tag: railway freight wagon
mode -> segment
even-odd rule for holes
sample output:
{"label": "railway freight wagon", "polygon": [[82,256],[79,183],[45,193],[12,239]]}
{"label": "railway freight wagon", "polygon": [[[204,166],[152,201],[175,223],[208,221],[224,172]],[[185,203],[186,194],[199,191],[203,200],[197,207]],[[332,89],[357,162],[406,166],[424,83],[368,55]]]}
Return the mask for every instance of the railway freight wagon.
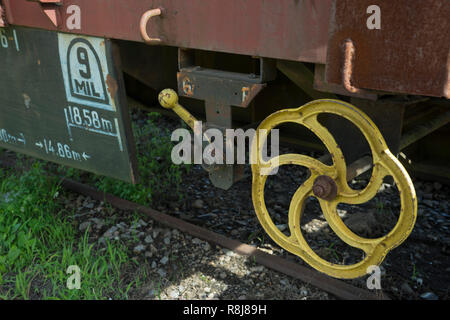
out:
{"label": "railway freight wagon", "polygon": [[[134,144],[129,116],[127,94],[149,100],[158,98],[166,113],[174,111],[195,130],[195,115],[206,121],[206,127],[224,132],[231,128],[258,128],[252,143],[253,205],[258,218],[268,235],[282,248],[299,256],[317,270],[337,278],[355,278],[365,275],[368,268],[381,263],[389,251],[402,243],[412,231],[416,219],[417,203],[414,187],[405,166],[412,163],[411,170],[423,171],[426,166],[415,160],[402,164],[400,155],[418,141],[449,122],[450,72],[450,2],[446,0],[176,0],[0,0],[0,146],[20,153],[131,182],[137,178]],[[337,212],[338,203],[361,204],[373,199],[386,177],[394,181],[399,191],[401,207],[397,224],[386,236],[374,239],[364,238],[349,230]],[[330,227],[346,244],[364,251],[364,260],[352,265],[335,265],[320,257],[308,246],[299,225],[307,197],[316,197]],[[289,209],[289,234],[281,232],[276,226],[265,205],[264,188],[269,173],[283,165],[295,165],[309,168],[309,176],[292,197]],[[326,152],[319,160],[300,154],[283,154],[267,160],[262,157],[262,149],[272,130],[283,126],[282,140]],[[226,190],[243,177],[243,165],[217,161],[205,167],[214,186]],[[361,190],[352,189],[347,182],[367,170],[371,170],[370,182]],[[448,176],[448,158],[436,157],[447,165],[435,171]],[[440,142],[446,143],[447,136],[441,134],[434,139]]]}

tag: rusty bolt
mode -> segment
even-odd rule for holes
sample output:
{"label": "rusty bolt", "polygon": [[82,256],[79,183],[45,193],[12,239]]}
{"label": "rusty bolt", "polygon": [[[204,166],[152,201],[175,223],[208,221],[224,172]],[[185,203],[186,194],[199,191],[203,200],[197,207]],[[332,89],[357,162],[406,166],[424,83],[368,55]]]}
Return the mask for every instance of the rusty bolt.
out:
{"label": "rusty bolt", "polygon": [[324,200],[331,201],[335,199],[337,195],[337,186],[334,180],[328,176],[323,175],[318,177],[317,177],[314,183],[313,188],[313,192],[315,196],[319,198]]}

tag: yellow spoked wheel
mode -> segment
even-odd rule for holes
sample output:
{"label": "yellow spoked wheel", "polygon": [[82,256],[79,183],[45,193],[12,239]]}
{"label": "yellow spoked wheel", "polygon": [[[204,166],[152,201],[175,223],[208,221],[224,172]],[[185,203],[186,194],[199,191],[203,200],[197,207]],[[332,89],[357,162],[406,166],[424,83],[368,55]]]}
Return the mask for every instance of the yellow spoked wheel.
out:
{"label": "yellow spoked wheel", "polygon": [[[252,191],[253,204],[258,218],[264,229],[273,240],[284,249],[300,257],[317,270],[337,278],[356,278],[366,275],[368,267],[381,264],[388,252],[403,242],[412,231],[417,216],[417,201],[413,184],[406,170],[390,151],[376,125],[362,111],[347,103],[335,100],[317,100],[296,109],[282,110],[271,115],[262,122],[257,131],[257,139],[254,139],[252,149],[256,158],[252,163],[253,182]],[[376,196],[385,176],[392,176],[398,187],[401,200],[401,209],[398,221],[389,234],[377,239],[369,239],[358,236],[347,227],[337,213],[338,203],[362,204]],[[343,154],[333,137],[326,128],[319,123],[317,118],[320,113],[331,113],[346,118],[359,128],[367,140],[372,151],[373,163],[372,177],[364,190],[356,190],[351,189],[346,181],[347,169]],[[324,215],[330,227],[346,244],[365,251],[365,259],[353,265],[341,265],[333,264],[321,258],[309,247],[302,234],[300,226],[301,215],[306,201],[309,196],[317,197]],[[307,156],[298,154],[284,154],[264,162],[262,155],[263,147],[271,130],[287,121],[303,125],[316,134],[324,144],[332,156],[333,165],[328,166],[317,160]],[[265,204],[264,189],[269,172],[282,165],[297,165],[309,168],[311,175],[296,191],[291,201],[289,209],[289,222],[290,236],[287,236],[276,227],[269,214]]]}

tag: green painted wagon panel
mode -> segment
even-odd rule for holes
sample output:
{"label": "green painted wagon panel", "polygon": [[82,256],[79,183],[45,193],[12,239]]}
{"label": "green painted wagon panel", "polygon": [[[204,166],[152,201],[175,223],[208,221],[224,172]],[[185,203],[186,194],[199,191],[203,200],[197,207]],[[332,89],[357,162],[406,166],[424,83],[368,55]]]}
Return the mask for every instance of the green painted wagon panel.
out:
{"label": "green painted wagon panel", "polygon": [[9,149],[35,157],[130,182],[134,182],[136,164],[133,138],[131,131],[125,92],[120,65],[119,51],[109,39],[81,36],[20,27],[10,28],[0,28],[0,146]]}

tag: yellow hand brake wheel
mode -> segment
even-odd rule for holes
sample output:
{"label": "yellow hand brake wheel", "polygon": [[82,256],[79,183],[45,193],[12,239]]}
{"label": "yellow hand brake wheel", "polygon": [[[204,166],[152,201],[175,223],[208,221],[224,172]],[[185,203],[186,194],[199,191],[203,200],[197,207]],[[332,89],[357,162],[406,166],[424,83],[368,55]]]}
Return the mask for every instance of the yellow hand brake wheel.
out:
{"label": "yellow hand brake wheel", "polygon": [[[412,231],[417,216],[417,201],[413,184],[406,170],[390,151],[376,125],[362,111],[347,103],[335,100],[317,100],[296,109],[282,110],[271,115],[262,122],[257,131],[257,138],[253,140],[252,153],[257,158],[252,161],[253,184],[252,189],[253,204],[258,218],[264,229],[273,240],[284,249],[300,257],[314,268],[335,278],[356,278],[366,275],[368,267],[381,264],[388,252],[403,242]],[[369,239],[358,236],[347,227],[337,213],[338,203],[359,204],[369,201],[376,195],[385,177],[391,175],[398,186],[401,202],[401,209],[398,222],[388,235],[375,239]],[[330,113],[346,118],[359,128],[367,140],[372,151],[373,163],[372,177],[364,190],[354,190],[349,187],[346,178],[346,164],[341,150],[328,130],[318,122],[317,116],[322,113]],[[301,232],[300,221],[305,202],[309,196],[316,197],[330,228],[347,244],[365,251],[365,259],[353,265],[339,265],[331,263],[321,258],[309,247]],[[264,188],[269,172],[277,167],[290,164],[302,166],[310,169],[311,175],[297,190],[293,196],[289,209],[289,224],[290,236],[287,236],[276,227],[267,210],[264,197]],[[332,156],[333,165],[328,166],[317,160],[301,154],[284,154],[264,162],[262,155],[263,147],[271,130],[287,121],[303,125],[316,134],[324,144]],[[315,194],[324,195],[319,198]]]}
{"label": "yellow hand brake wheel", "polygon": [[[276,243],[286,250],[300,257],[317,270],[337,278],[356,278],[366,275],[368,267],[380,264],[390,250],[401,244],[412,231],[417,216],[417,202],[413,185],[409,175],[398,160],[392,155],[376,125],[362,111],[347,103],[335,100],[317,100],[296,109],[282,110],[271,115],[262,122],[257,131],[257,136],[252,145],[252,171],[253,175],[252,198],[257,217],[265,230]],[[393,177],[398,187],[401,199],[401,209],[398,222],[389,234],[377,239],[366,239],[355,234],[345,225],[337,213],[338,203],[359,204],[369,201],[376,195],[385,177],[389,175]],[[372,177],[364,190],[352,190],[347,183],[347,169],[342,152],[332,136],[318,121],[317,116],[322,113],[330,113],[344,117],[359,128],[367,140],[372,151],[373,163]],[[307,244],[301,232],[300,221],[306,199],[316,194],[324,215],[331,228],[344,242],[365,252],[366,256],[361,262],[349,266],[333,264],[319,257]],[[265,205],[264,188],[269,172],[279,166],[290,164],[302,166],[310,168],[311,176],[298,188],[291,201],[289,211],[289,221],[290,237],[283,234],[274,224]],[[316,134],[323,142],[332,156],[333,165],[328,166],[315,159],[300,154],[285,154],[266,161],[262,160],[262,150],[270,131],[277,126],[287,122],[291,122],[303,125]],[[193,130],[195,118],[178,103],[178,97],[175,91],[167,89],[160,93],[159,101],[164,108],[173,109]]]}

